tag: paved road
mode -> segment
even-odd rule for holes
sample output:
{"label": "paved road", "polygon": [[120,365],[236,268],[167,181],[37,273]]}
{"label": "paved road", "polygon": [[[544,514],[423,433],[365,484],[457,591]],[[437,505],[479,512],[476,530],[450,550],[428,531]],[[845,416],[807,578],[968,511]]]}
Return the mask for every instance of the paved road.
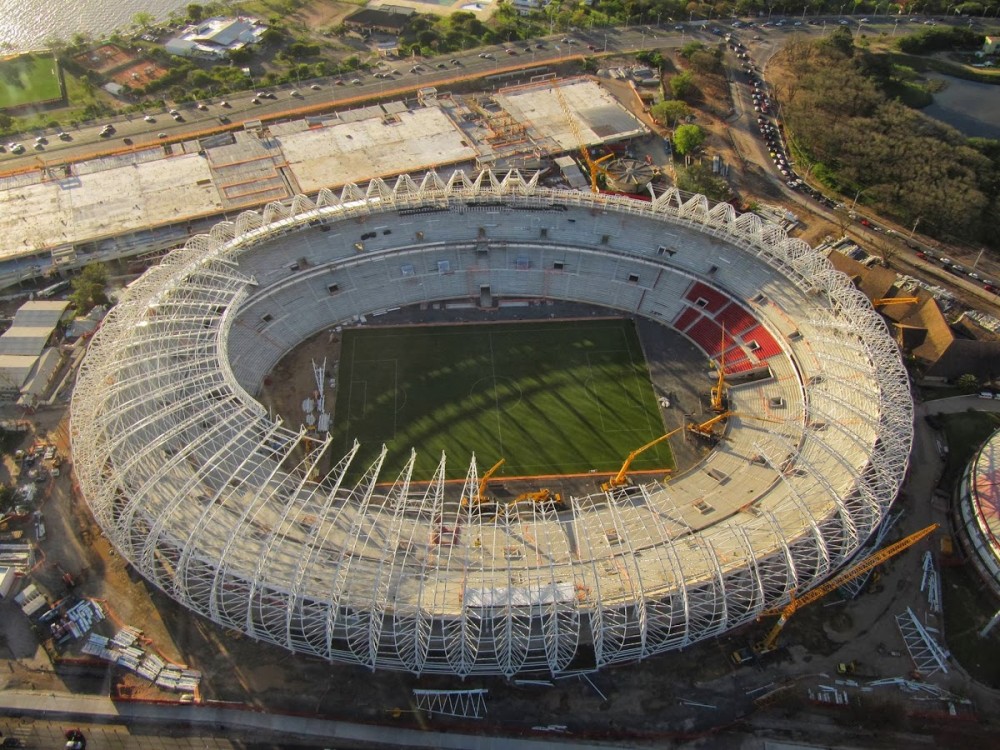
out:
{"label": "paved road", "polygon": [[[0,695],[0,713],[17,717],[37,717],[56,722],[65,721],[67,727],[76,726],[75,722],[86,721],[92,736],[99,731],[103,741],[90,743],[91,749],[138,750],[196,747],[215,748],[247,747],[248,742],[268,743],[273,738],[289,736],[302,738],[303,742],[321,740],[324,747],[372,747],[443,748],[490,750],[551,750],[555,744],[588,750],[605,750],[609,747],[629,747],[627,743],[617,742],[605,744],[586,743],[556,734],[538,739],[480,736],[459,731],[443,733],[429,729],[413,729],[387,725],[370,725],[209,705],[187,706],[134,703],[113,703],[109,698],[59,693],[40,694],[26,691],[2,691]],[[164,735],[186,731],[197,738],[183,738],[177,741],[145,731],[137,732],[138,727],[164,727]],[[6,735],[13,734],[14,721],[0,721]],[[229,732],[239,737],[238,744],[222,735]],[[94,730],[89,725],[106,725]]]}

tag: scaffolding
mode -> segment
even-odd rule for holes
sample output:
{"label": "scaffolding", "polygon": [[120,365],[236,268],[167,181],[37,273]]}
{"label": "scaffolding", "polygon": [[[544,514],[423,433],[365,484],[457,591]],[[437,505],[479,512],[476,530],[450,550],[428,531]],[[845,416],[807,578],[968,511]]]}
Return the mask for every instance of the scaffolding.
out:
{"label": "scaffolding", "polygon": [[[650,201],[541,187],[537,175],[458,172],[445,179],[434,173],[347,187],[245,213],[189,241],[132,285],[95,335],[79,374],[72,404],[72,448],[82,493],[114,547],[151,583],[211,622],[297,653],[378,669],[458,675],[566,674],[586,657],[594,669],[644,658],[722,634],[818,585],[846,563],[879,527],[900,487],[912,439],[912,400],[898,349],[870,304],[821,254],[760,218],[674,190],[652,193]],[[743,304],[778,343],[766,361],[774,377],[731,389],[740,414],[778,399],[784,420],[767,428],[734,415],[727,426],[726,450],[710,453],[696,471],[663,484],[656,476],[610,498],[603,492],[565,499],[564,507],[533,503],[496,516],[460,505],[479,485],[476,457],[442,455],[430,481],[414,482],[415,452],[395,476],[385,468],[385,449],[367,466],[356,466],[359,445],[331,457],[331,439],[277,422],[252,395],[289,346],[316,333],[396,305],[467,297],[470,273],[486,273],[497,298],[547,297],[608,306],[634,316],[679,309],[694,279]],[[491,252],[472,257],[484,211],[521,212],[526,221],[501,221],[490,225]],[[555,246],[578,261],[573,273],[554,275],[539,260]],[[423,275],[423,298],[414,297],[414,268],[434,268],[445,252],[455,253],[449,272]],[[555,216],[561,221],[542,244],[529,220]],[[381,231],[360,250],[354,245],[362,222],[397,232]],[[710,252],[727,254],[710,278],[699,269]],[[693,252],[657,253],[665,235]],[[465,481],[446,485],[448,462],[459,465]]]}

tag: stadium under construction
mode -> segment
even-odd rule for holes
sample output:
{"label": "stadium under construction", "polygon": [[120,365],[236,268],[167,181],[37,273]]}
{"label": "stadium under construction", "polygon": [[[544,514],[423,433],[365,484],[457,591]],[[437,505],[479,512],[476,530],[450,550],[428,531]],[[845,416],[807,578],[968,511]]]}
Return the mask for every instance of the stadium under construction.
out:
{"label": "stadium under construction", "polygon": [[[131,286],[92,340],[72,401],[72,445],[80,489],[111,542],[142,575],[191,611],[255,639],[332,661],[421,674],[558,674],[641,659],[722,634],[826,580],[865,544],[898,494],[912,443],[912,406],[907,377],[892,337],[863,295],[818,252],[756,216],[671,189],[651,191],[651,201],[543,186],[537,173],[456,170],[373,180],[244,212],[187,241]],[[725,438],[695,466],[677,476],[643,479],[486,516],[469,506],[484,473],[473,455],[442,455],[430,482],[414,481],[415,453],[401,470],[385,477],[382,454],[357,472],[358,445],[331,458],[330,438],[276,421],[257,398],[265,379],[285,354],[319,331],[355,325],[384,310],[428,304],[499,307],[528,299],[580,302],[647,319],[679,332],[725,368],[729,382]],[[446,484],[447,465],[458,462],[465,480]],[[316,467],[332,458],[329,473]]]}

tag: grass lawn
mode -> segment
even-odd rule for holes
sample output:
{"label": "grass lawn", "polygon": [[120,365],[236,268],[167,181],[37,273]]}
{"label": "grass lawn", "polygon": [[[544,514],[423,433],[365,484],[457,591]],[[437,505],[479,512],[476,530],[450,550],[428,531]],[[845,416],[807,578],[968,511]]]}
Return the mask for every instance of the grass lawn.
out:
{"label": "grass lawn", "polygon": [[56,99],[61,96],[56,63],[51,55],[39,55],[27,54],[0,62],[0,109]]}
{"label": "grass lawn", "polygon": [[1000,626],[995,627],[985,639],[978,638],[978,633],[989,621],[997,609],[996,602],[971,568],[943,567],[941,581],[947,646],[959,663],[976,679],[994,688],[1000,688]]}
{"label": "grass lawn", "polygon": [[[346,450],[355,436],[363,445],[355,466],[367,467],[384,442],[389,449],[383,475],[399,472],[413,446],[419,452],[415,478],[430,478],[443,450],[448,454],[448,478],[464,478],[470,455],[475,451],[481,474],[502,457],[507,461],[496,477],[616,471],[627,454],[665,431],[633,323],[626,320],[348,330],[344,332],[333,433],[336,448]],[[637,471],[674,467],[668,444],[662,443],[636,459],[632,468]]]}

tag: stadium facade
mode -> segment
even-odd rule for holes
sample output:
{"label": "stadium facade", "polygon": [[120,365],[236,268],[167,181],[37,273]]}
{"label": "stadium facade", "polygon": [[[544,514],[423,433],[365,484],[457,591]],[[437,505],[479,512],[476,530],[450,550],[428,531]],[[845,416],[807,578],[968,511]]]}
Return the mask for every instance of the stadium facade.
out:
{"label": "stadium facade", "polygon": [[[882,520],[904,476],[912,438],[912,406],[905,369],[884,324],[861,294],[815,250],[758,217],[671,190],[644,201],[541,187],[535,176],[456,173],[446,181],[436,175],[372,182],[243,214],[188,242],[132,285],[95,336],[80,372],[72,404],[72,449],[82,493],[113,544],[147,579],[186,607],[222,626],[299,653],[376,668],[457,675],[571,671],[644,658],[724,633],[827,578],[853,556]],[[461,505],[477,486],[480,468],[473,456],[442,456],[431,482],[412,481],[413,458],[398,475],[383,476],[381,456],[354,483],[344,480],[357,445],[320,477],[315,471],[330,441],[273,420],[254,396],[280,358],[313,333],[392,308],[429,302],[550,299],[598,305],[672,326],[713,356],[725,347],[727,371],[762,375],[729,389],[734,410],[725,441],[681,477],[566,499],[565,509],[531,504],[493,517]],[[446,461],[459,462],[466,477],[460,488],[444,482]]]}
{"label": "stadium facade", "polygon": [[954,507],[955,527],[958,531],[966,556],[993,594],[1000,597],[1000,431],[996,431],[986,440],[969,464],[958,488],[958,497]]}

